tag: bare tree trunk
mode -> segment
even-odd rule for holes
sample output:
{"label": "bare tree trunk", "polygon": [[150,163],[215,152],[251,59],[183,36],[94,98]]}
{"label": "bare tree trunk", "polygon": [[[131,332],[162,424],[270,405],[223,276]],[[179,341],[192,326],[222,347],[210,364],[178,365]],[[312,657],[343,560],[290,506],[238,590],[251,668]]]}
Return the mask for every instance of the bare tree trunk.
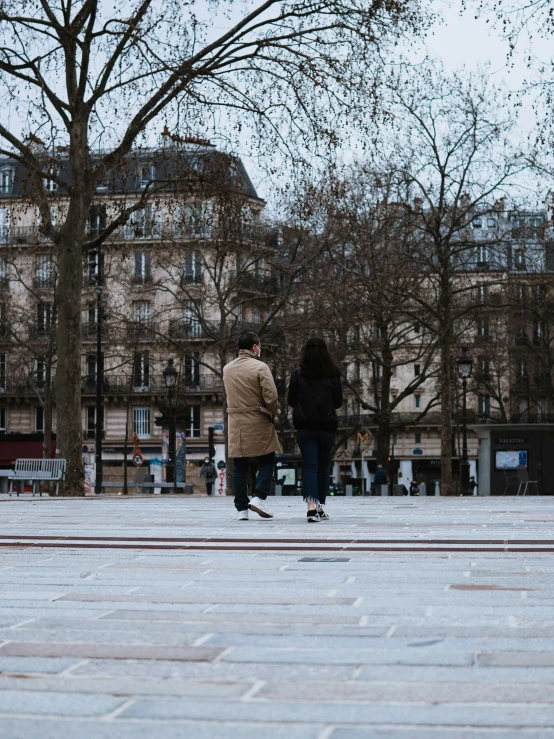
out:
{"label": "bare tree trunk", "polygon": [[52,428],[52,390],[51,386],[52,382],[52,373],[51,360],[46,361],[45,376],[44,403],[43,407],[44,419],[43,459],[51,459]]}
{"label": "bare tree trunk", "polygon": [[452,494],[452,413],[451,354],[450,329],[448,326],[445,331],[443,343],[441,350],[441,371],[440,375],[441,379],[441,495],[448,496]]}
{"label": "bare tree trunk", "polygon": [[90,188],[88,184],[89,166],[87,136],[87,122],[75,122],[70,133],[71,147],[70,165],[73,174],[72,195],[66,220],[60,232],[57,243],[58,255],[58,275],[57,294],[58,316],[57,344],[58,360],[57,368],[56,401],[58,422],[57,435],[60,457],[67,460],[66,479],[62,494],[84,496],[84,472],[82,460],[81,381],[81,357],[82,345],[81,322],[82,274],[82,251],[79,245],[84,243],[90,208]]}
{"label": "bare tree trunk", "polygon": [[123,493],[124,495],[128,494],[128,470],[127,466],[128,452],[129,422],[130,406],[130,392],[125,406],[126,413],[125,432],[124,444],[123,463]]}

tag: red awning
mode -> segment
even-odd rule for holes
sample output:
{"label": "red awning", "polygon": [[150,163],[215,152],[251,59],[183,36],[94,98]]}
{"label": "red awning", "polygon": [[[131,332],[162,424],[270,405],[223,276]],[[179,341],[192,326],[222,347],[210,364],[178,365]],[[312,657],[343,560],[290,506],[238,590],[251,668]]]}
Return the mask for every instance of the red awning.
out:
{"label": "red awning", "polygon": [[[43,443],[40,441],[20,441],[10,440],[0,437],[0,466],[5,467],[14,466],[16,459],[25,458],[38,459],[43,457]],[[51,456],[55,457],[56,443],[54,440],[51,446]]]}

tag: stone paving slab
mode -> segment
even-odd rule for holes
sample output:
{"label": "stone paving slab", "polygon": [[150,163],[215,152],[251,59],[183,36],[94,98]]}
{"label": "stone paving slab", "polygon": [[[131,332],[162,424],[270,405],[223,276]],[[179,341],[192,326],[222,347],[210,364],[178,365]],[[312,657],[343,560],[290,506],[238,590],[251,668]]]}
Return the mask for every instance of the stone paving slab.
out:
{"label": "stone paving slab", "polygon": [[[462,738],[535,739],[554,736],[554,550],[554,502],[554,498],[450,499],[330,499],[331,521],[307,527],[299,499],[272,499],[275,520],[233,521],[232,500],[165,498],[11,499],[0,504],[0,739],[182,739],[367,739],[458,739]],[[377,540],[380,551],[352,550]],[[532,551],[506,551],[513,542]],[[188,541],[206,549],[180,549]]]}

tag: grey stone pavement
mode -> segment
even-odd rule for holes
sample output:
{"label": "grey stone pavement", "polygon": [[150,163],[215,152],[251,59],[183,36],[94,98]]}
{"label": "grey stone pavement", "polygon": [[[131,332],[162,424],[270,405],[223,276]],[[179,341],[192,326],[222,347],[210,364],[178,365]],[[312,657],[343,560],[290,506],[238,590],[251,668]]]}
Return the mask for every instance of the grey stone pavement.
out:
{"label": "grey stone pavement", "polygon": [[72,499],[0,499],[0,739],[228,739],[356,739],[394,737],[405,739],[554,737],[554,498],[369,498],[331,499],[328,508],[332,521],[309,525],[300,499],[271,499],[275,520],[234,521],[231,499],[153,496],[149,497]]}

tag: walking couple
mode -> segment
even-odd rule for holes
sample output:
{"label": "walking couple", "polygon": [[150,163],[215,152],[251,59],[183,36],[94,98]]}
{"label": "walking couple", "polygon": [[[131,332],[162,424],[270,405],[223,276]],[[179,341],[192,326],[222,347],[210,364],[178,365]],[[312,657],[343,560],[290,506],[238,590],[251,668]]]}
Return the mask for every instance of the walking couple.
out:
{"label": "walking couple", "polygon": [[[270,491],[275,463],[275,453],[281,450],[273,423],[278,407],[278,394],[270,369],[261,360],[261,341],[255,332],[245,332],[239,337],[239,356],[224,367],[224,382],[228,406],[229,457],[233,458],[233,483],[238,520],[248,520],[249,509],[264,518],[274,517],[265,500]],[[291,375],[288,392],[288,403],[293,409],[293,420],[303,461],[303,494],[307,507],[307,522],[330,519],[324,509],[329,480],[329,470],[337,427],[337,410],[343,402],[340,372],[333,361],[323,340],[315,338],[309,340],[303,350],[300,364]],[[256,458],[259,468],[252,499],[248,499],[247,488],[248,465],[251,458]]]}

